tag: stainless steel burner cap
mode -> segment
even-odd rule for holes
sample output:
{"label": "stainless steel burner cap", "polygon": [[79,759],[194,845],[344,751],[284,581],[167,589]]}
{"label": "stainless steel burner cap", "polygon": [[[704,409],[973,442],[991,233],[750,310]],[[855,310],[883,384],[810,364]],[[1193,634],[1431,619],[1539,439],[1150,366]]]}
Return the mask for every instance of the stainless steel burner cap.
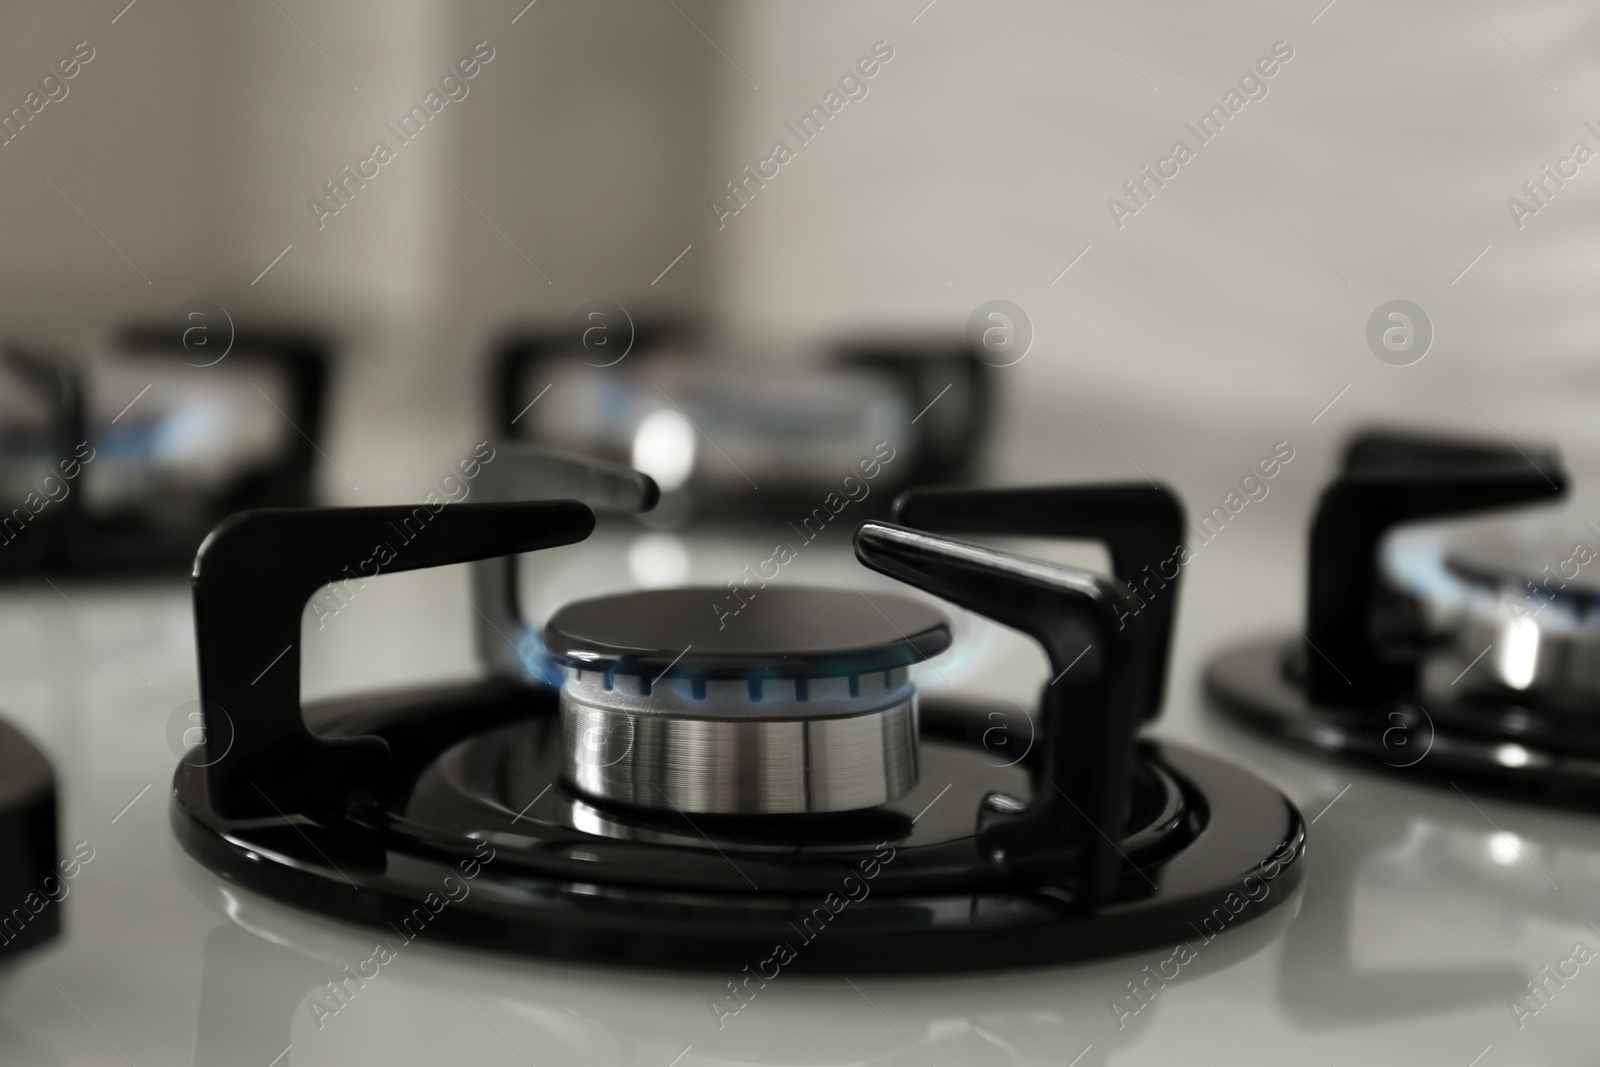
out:
{"label": "stainless steel burner cap", "polygon": [[916,696],[906,667],[948,648],[949,627],[941,613],[919,602],[896,596],[786,587],[761,589],[746,601],[714,588],[647,591],[580,602],[559,610],[545,629],[545,645],[565,669],[561,698],[567,780],[584,795],[637,807],[696,813],[752,815],[851,811],[881,805],[902,796],[918,781]]}
{"label": "stainless steel burner cap", "polygon": [[1562,539],[1553,524],[1499,519],[1468,524],[1421,526],[1393,535],[1384,550],[1386,570],[1397,585],[1420,598],[1430,630],[1450,636],[1425,662],[1424,691],[1430,694],[1513,693],[1552,709],[1594,715],[1600,703],[1600,535],[1578,526],[1587,539]]}
{"label": "stainless steel burner cap", "polygon": [[[918,781],[916,695],[904,668],[851,678],[705,681],[699,698],[693,680],[664,679],[644,693],[641,676],[613,676],[608,689],[605,671],[567,670],[561,698],[567,776],[575,787],[591,796],[645,808],[675,808],[689,813],[758,814],[846,811],[876,806],[900,797]],[[760,685],[760,700],[751,700],[751,686]],[[798,698],[797,689],[807,690],[805,701]]]}

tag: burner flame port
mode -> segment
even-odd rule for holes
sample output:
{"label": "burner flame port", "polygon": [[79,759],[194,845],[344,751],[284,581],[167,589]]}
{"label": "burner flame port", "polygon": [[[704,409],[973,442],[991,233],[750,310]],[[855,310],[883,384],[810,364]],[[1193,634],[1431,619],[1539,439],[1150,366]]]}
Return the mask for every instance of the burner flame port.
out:
{"label": "burner flame port", "polygon": [[565,667],[560,698],[567,784],[589,798],[640,808],[693,814],[752,815],[840,812],[876,807],[902,797],[918,778],[918,720],[916,695],[908,667],[949,647],[949,626],[942,614],[917,600],[836,590],[784,587],[765,590],[732,625],[723,628],[713,610],[719,589],[648,590],[567,605],[550,620],[544,634],[551,656]]}

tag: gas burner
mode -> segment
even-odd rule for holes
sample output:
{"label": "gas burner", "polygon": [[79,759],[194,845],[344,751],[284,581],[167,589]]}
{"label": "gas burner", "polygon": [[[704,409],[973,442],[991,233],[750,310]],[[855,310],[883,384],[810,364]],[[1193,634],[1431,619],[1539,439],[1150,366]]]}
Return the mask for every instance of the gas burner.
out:
{"label": "gas burner", "polygon": [[1207,672],[1206,690],[1221,710],[1254,729],[1314,749],[1542,800],[1587,805],[1600,801],[1600,620],[1600,590],[1580,570],[1597,553],[1576,523],[1570,532],[1525,519],[1491,528],[1436,522],[1391,533],[1392,527],[1557,498],[1567,489],[1567,477],[1554,450],[1371,431],[1356,438],[1347,449],[1341,476],[1323,492],[1311,531],[1308,615],[1303,638],[1252,643],[1219,656]]}
{"label": "gas burner", "polygon": [[[497,950],[636,965],[744,968],[801,961],[807,971],[916,972],[1043,964],[1138,951],[1254,917],[1287,897],[1302,875],[1303,820],[1287,799],[1248,772],[1180,746],[1139,739],[1139,727],[1159,710],[1176,588],[1142,606],[1124,583],[1180,535],[1183,512],[1168,491],[1142,486],[910,492],[896,503],[897,524],[866,522],[855,533],[856,557],[869,568],[1034,637],[1051,661],[1033,743],[1022,759],[997,759],[981,702],[918,695],[909,671],[951,643],[946,617],[927,599],[785,585],[739,590],[737,615],[726,590],[664,589],[569,603],[548,621],[542,640],[561,672],[560,685],[529,682],[498,654],[480,683],[299,704],[300,617],[307,597],[380,542],[410,508],[312,509],[245,513],[223,522],[202,547],[195,565],[195,611],[206,741],[175,773],[171,818],[183,847],[222,876],[282,900],[412,937],[420,930]],[[650,480],[628,469],[544,458],[549,483],[579,500],[449,505],[385,567],[388,572],[481,560],[476,585],[486,626],[509,648],[518,623],[505,557],[584,540],[601,510],[646,510],[658,496]],[[1101,539],[1109,548],[1117,579],[957,541],[934,531]]]}
{"label": "gas burner", "polygon": [[559,705],[566,755],[563,779],[587,797],[643,808],[726,815],[794,814],[861,810],[899,799],[917,783],[917,705],[907,667],[947,649],[951,633],[943,616],[918,601],[879,596],[868,613],[855,592],[795,587],[750,591],[736,615],[722,604],[727,592],[713,588],[651,590],[578,602],[561,609],[544,628],[544,645],[565,670]]}
{"label": "gas burner", "polygon": [[[207,328],[184,321],[134,326],[120,331],[104,360],[87,361],[7,343],[0,352],[0,391],[35,400],[22,419],[0,410],[0,579],[57,575],[108,577],[181,571],[189,565],[198,546],[217,520],[239,510],[306,505],[314,500],[312,472],[323,427],[331,344],[313,331],[233,324],[206,349]],[[138,406],[119,409],[141,386],[151,395]]]}
{"label": "gas burner", "polygon": [[[511,332],[500,340],[491,358],[487,400],[498,441],[578,450],[587,456],[629,463],[657,477],[664,497],[651,525],[676,526],[693,519],[720,522],[809,508],[840,487],[857,502],[857,518],[884,518],[895,492],[914,484],[963,482],[973,475],[994,421],[994,369],[983,350],[958,337],[881,334],[844,338],[792,375],[718,354],[685,323],[631,319],[620,307],[596,304],[559,326]],[[739,461],[738,473],[696,444],[698,429]],[[561,406],[529,406],[548,387],[565,398]],[[883,450],[861,455],[861,441],[884,442]]]}

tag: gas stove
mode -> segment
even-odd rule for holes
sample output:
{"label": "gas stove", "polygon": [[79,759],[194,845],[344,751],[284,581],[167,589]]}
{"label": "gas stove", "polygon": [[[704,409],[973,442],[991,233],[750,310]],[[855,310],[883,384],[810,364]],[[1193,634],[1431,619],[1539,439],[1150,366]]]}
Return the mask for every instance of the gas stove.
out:
{"label": "gas stove", "polygon": [[[277,510],[236,515],[211,534],[195,562],[195,616],[205,740],[178,765],[171,818],[181,844],[206,866],[249,889],[410,940],[422,934],[537,956],[640,966],[732,969],[770,979],[791,963],[808,973],[920,972],[1034,965],[1114,955],[1222,932],[1287,900],[1302,874],[1303,820],[1288,799],[1246,771],[1179,745],[1141,740],[1138,729],[1160,711],[1177,586],[1152,606],[1136,599],[1125,583],[1182,529],[1182,510],[1170,491],[1142,485],[911,492],[896,501],[897,523],[864,522],[853,535],[859,563],[932,598],[764,582],[637,591],[572,602],[544,624],[538,663],[521,634],[503,564],[486,564],[475,585],[497,605],[480,616],[526,668],[457,686],[300,704],[300,619],[307,599],[377,545],[386,572],[507,558],[584,540],[599,510],[647,510],[658,496],[653,481],[626,468],[542,456],[547,479],[580,499],[448,505],[427,519],[426,531],[387,552],[413,508]],[[1052,678],[1008,751],[980,704],[925,698],[911,673],[933,670],[952,640],[947,604],[1027,633],[1048,656]],[[1120,580],[954,539],[945,532],[1091,538],[1106,543]]]}
{"label": "gas stove", "polygon": [[[199,590],[169,582],[10,588],[0,604],[0,708],[54,765],[58,894],[44,911],[61,930],[18,953],[0,947],[0,1062],[30,1064],[600,1063],[626,1065],[920,1063],[1161,1063],[1347,1062],[1408,1052],[1459,1064],[1571,1062],[1587,1046],[1596,993],[1573,946],[1600,944],[1600,838],[1591,812],[1493,795],[1475,778],[1399,772],[1367,753],[1351,762],[1203,711],[1201,672],[1242,634],[1279,618],[1305,573],[1290,531],[1311,493],[1319,442],[1296,440],[1296,463],[1180,573],[1181,601],[1142,568],[1169,558],[1183,515],[1151,487],[918,493],[862,534],[852,510],[763,586],[784,522],[748,532],[639,527],[650,484],[624,470],[502,450],[472,484],[474,497],[363,541],[373,516],[341,511],[276,512],[279,526],[224,528],[202,562]],[[1129,810],[1108,867],[1096,866],[1088,821],[1063,799],[1056,836],[1021,823],[1045,782],[1053,715],[1083,744],[1048,771],[1086,813],[1096,745],[1128,746]],[[1494,529],[1459,518],[1391,534],[1376,557],[1384,585],[1405,581],[1418,546],[1517,565],[1524,537],[1550,527],[1584,541],[1584,510],[1509,516]],[[1454,685],[1470,658],[1437,639],[1463,611],[1442,600],[1411,617],[1429,634],[1422,685],[1490,687],[1507,678],[1491,650]],[[1091,637],[1096,616],[1060,612],[1063,600],[1124,574],[1137,577],[1136,648]],[[1212,443],[1208,460],[1175,430],[1167,472],[1199,501],[1260,444],[1246,432]],[[262,738],[308,748],[290,762],[265,759],[232,809],[226,767]],[[1186,933],[1157,934],[1230,868],[1240,891]],[[1113,477],[1118,460],[1087,423],[1060,444],[1087,457],[1073,473]],[[1111,651],[1164,661],[1132,698],[1107,682]],[[677,537],[687,563],[667,577],[633,564]],[[1294,810],[1305,812],[1305,857],[1273,866]],[[665,635],[644,633],[660,607],[682,596],[691,610]],[[863,738],[811,727],[834,712],[877,725]],[[760,925],[796,901],[808,911],[786,934]],[[766,745],[763,773],[740,776],[742,744]],[[1172,832],[1167,781],[1194,823]],[[916,924],[938,925],[939,951],[917,949]],[[284,605],[333,576],[300,615]],[[229,561],[228,538],[249,535],[257,547]],[[1009,921],[1033,930],[1033,940],[991,935]],[[828,885],[819,861],[850,856]],[[542,864],[618,877],[540,874]],[[1119,875],[1096,903],[1095,871]],[[1139,711],[1085,722],[1090,707]],[[520,536],[553,542],[514,556]],[[1206,837],[1229,852],[1208,868]],[[809,760],[819,777],[783,776]]]}

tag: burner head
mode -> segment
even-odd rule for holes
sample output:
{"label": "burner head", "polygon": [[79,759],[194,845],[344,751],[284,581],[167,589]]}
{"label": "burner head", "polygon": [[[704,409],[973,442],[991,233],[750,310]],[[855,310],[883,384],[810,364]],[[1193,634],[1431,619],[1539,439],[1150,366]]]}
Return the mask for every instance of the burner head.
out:
{"label": "burner head", "polygon": [[1592,568],[1582,566],[1600,555],[1588,542],[1565,544],[1552,535],[1551,523],[1509,522],[1501,519],[1462,530],[1425,526],[1395,534],[1384,548],[1385,571],[1395,585],[1418,599],[1430,630],[1447,636],[1424,660],[1421,692],[1435,700],[1449,693],[1517,703],[1537,710],[1594,720],[1600,702],[1600,593]]}
{"label": "burner head", "polygon": [[560,698],[568,778],[574,787],[593,798],[639,807],[734,816],[848,811],[882,805],[903,795],[917,782],[917,704],[907,667],[946,650],[952,640],[947,619],[931,606],[899,596],[817,588],[773,587],[749,591],[749,600],[725,589],[707,587],[644,591],[580,601],[558,610],[545,627],[544,642],[550,656],[566,669]]}

